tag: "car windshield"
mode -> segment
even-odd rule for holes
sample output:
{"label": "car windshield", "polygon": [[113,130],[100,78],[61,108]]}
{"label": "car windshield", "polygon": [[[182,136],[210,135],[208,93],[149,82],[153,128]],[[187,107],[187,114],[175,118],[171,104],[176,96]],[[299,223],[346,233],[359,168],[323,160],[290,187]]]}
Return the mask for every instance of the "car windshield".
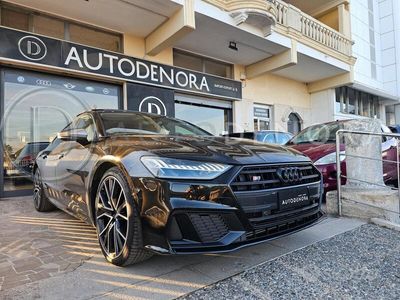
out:
{"label": "car windshield", "polygon": [[123,112],[119,113],[112,112],[108,113],[100,113],[102,119],[105,131],[107,135],[120,134],[139,134],[176,135],[207,136],[213,135],[198,127],[184,121],[167,117],[155,115],[136,113],[127,113]]}
{"label": "car windshield", "polygon": [[319,143],[327,143],[336,141],[336,132],[343,127],[341,123],[330,123],[328,124],[322,124],[311,126],[307,128],[291,139],[287,144],[294,144]]}

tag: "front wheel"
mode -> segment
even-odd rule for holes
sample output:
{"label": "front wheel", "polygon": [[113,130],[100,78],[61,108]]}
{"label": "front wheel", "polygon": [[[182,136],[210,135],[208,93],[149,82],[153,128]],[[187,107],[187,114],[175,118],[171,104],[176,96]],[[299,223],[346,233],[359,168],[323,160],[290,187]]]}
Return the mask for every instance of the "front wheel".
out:
{"label": "front wheel", "polygon": [[56,208],[49,200],[46,196],[44,192],[43,185],[40,172],[38,168],[37,168],[34,173],[34,189],[33,194],[34,206],[37,211],[42,212],[46,212],[51,211],[56,209]]}
{"label": "front wheel", "polygon": [[101,249],[106,259],[113,264],[120,266],[124,266],[140,262],[147,259],[153,255],[150,252],[144,249],[142,243],[142,236],[141,223],[129,185],[123,173],[116,167],[107,171],[102,178],[96,194],[95,211],[97,233]]}

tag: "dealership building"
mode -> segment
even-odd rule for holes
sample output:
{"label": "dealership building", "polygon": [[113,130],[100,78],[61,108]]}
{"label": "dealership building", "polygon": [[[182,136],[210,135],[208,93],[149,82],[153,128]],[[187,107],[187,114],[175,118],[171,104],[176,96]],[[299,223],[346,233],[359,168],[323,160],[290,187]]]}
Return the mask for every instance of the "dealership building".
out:
{"label": "dealership building", "polygon": [[51,140],[77,114],[85,110],[96,108],[128,109],[161,114],[187,120],[216,135],[227,133],[270,129],[295,133],[312,124],[347,118],[369,117],[378,118],[385,122],[400,122],[400,108],[396,107],[400,93],[400,68],[396,67],[400,59],[400,47],[396,47],[395,40],[400,38],[400,18],[394,16],[400,9],[396,0],[328,0],[260,0],[248,1],[226,0],[82,0],[59,1],[48,0],[0,0],[0,58],[1,124],[2,152],[0,159],[4,170],[0,176],[0,198],[31,193],[32,187],[20,171],[32,158],[35,148]]}

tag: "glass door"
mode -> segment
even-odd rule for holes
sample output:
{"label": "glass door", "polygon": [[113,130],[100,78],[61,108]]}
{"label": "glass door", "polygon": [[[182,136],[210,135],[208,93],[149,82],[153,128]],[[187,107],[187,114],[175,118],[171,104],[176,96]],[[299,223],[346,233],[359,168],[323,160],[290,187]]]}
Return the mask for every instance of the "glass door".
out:
{"label": "glass door", "polygon": [[229,133],[231,130],[231,118],[232,110],[224,108],[201,105],[197,104],[180,102],[175,102],[175,117],[189,122],[217,136]]}
{"label": "glass door", "polygon": [[2,71],[2,108],[1,112],[2,120],[1,124],[2,158],[3,170],[1,178],[1,197],[24,195],[32,193],[32,167],[37,154],[48,146],[57,133],[61,130],[79,113],[92,108],[112,108],[116,109],[120,107],[120,88],[116,86],[83,80],[78,80],[65,77],[54,76],[38,73],[7,69]]}

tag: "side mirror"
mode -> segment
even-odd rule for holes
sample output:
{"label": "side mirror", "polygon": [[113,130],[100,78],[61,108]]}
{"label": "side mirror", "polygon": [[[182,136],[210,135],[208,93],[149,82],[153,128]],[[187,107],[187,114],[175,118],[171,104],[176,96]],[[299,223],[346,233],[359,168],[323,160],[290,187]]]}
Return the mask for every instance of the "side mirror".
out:
{"label": "side mirror", "polygon": [[58,138],[64,141],[74,141],[82,143],[87,143],[88,141],[88,135],[86,131],[82,129],[77,129],[75,130],[70,130],[59,132],[57,135]]}

